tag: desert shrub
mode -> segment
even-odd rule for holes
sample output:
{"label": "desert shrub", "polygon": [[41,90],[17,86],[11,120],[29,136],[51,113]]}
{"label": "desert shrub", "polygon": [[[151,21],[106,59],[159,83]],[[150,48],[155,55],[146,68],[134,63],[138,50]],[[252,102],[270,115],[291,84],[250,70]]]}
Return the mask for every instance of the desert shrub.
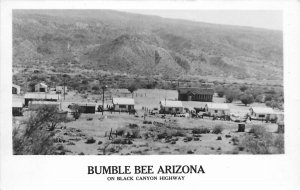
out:
{"label": "desert shrub", "polygon": [[235,146],[236,145],[239,143],[239,138],[237,136],[233,136],[231,140]]}
{"label": "desert shrub", "polygon": [[131,123],[127,126],[131,129],[137,128],[140,127],[136,124],[131,124]]}
{"label": "desert shrub", "polygon": [[116,135],[119,136],[123,136],[125,133],[126,129],[124,127],[122,128],[118,128],[116,131]]}
{"label": "desert shrub", "polygon": [[46,106],[42,106],[37,109],[36,114],[32,114],[24,124],[25,129],[23,131],[19,128],[14,128],[12,136],[13,136],[13,153],[15,154],[22,155],[26,154],[33,155],[38,155],[55,154],[57,147],[53,144],[55,143],[54,138],[55,132],[52,132],[56,125],[62,122],[58,116],[57,118],[57,113],[55,108]]}
{"label": "desert shrub", "polygon": [[224,129],[225,128],[221,125],[217,125],[213,128],[212,133],[217,134],[223,133],[222,132]]}
{"label": "desert shrub", "polygon": [[247,149],[245,150],[247,150],[254,154],[268,154],[272,153],[273,140],[272,136],[273,135],[269,133],[265,133],[262,137],[258,138],[256,138],[252,136],[246,136],[243,140],[241,145]]}
{"label": "desert shrub", "polygon": [[264,126],[258,125],[253,125],[250,130],[249,133],[253,133],[255,137],[262,137],[265,133],[266,135],[266,128]]}
{"label": "desert shrub", "polygon": [[120,136],[125,136],[129,138],[139,138],[141,137],[140,132],[140,127],[136,124],[130,124],[124,127],[120,128],[119,127],[116,131],[117,135]]}
{"label": "desert shrub", "polygon": [[157,139],[162,139],[167,137],[167,135],[166,131],[164,131],[157,134]]}
{"label": "desert shrub", "polygon": [[242,91],[243,92],[247,90],[249,88],[247,86],[243,85],[240,87],[241,92]]}
{"label": "desert shrub", "polygon": [[259,102],[260,103],[264,102],[264,97],[261,93],[260,95],[257,95],[255,99],[255,102]]}
{"label": "desert shrub", "polygon": [[126,139],[116,138],[118,139],[115,139],[110,143],[115,144],[132,144],[132,141],[130,139]]}
{"label": "desert shrub", "polygon": [[88,144],[92,144],[96,142],[96,141],[93,137],[89,137],[86,141],[85,143]]}
{"label": "desert shrub", "polygon": [[133,138],[140,138],[141,137],[140,134],[140,129],[138,128],[134,128],[136,129],[131,129],[130,137]]}
{"label": "desert shrub", "polygon": [[143,124],[152,124],[152,122],[150,121],[143,121]]}
{"label": "desert shrub", "polygon": [[192,130],[192,134],[203,134],[210,133],[210,129],[206,127],[203,127],[199,128],[195,128]]}
{"label": "desert shrub", "polygon": [[283,154],[284,152],[284,135],[282,134],[278,134],[280,135],[277,135],[274,141],[274,145],[277,149],[278,153]]}
{"label": "desert shrub", "polygon": [[82,112],[83,112],[83,109],[77,104],[73,104],[68,107],[72,110],[72,112],[73,117],[76,121],[76,119],[80,119],[78,118],[80,117]]}
{"label": "desert shrub", "polygon": [[252,95],[250,94],[244,94],[240,96],[240,99],[242,103],[246,106],[249,104],[252,104],[254,101],[254,99]]}
{"label": "desert shrub", "polygon": [[163,132],[165,132],[167,137],[169,138],[176,137],[181,137],[186,136],[186,135],[185,131],[178,129],[167,129]]}

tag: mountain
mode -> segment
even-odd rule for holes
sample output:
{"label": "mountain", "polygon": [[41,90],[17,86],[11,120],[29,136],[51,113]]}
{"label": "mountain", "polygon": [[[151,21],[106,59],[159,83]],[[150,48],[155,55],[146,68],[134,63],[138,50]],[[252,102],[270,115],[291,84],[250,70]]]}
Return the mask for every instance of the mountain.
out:
{"label": "mountain", "polygon": [[282,32],[270,30],[246,27],[221,25],[212,24],[175,19],[168,19],[156,16],[148,16],[109,10],[13,10],[13,67],[20,67],[31,66],[53,68],[67,68],[74,72],[79,72],[81,68],[93,71],[104,71],[124,73],[131,75],[153,76],[154,75],[167,76],[175,78],[183,75],[219,77],[243,79],[270,80],[283,80],[283,55]]}

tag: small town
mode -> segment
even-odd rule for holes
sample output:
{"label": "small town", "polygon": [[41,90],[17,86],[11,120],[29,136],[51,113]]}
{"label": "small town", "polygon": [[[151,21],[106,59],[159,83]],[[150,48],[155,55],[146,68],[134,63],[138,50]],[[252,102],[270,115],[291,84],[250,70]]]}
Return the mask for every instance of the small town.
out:
{"label": "small town", "polygon": [[[54,110],[53,121],[49,121],[53,127],[46,129],[53,131],[56,144],[60,147],[54,154],[94,154],[105,155],[116,154],[120,155],[141,154],[242,154],[259,153],[245,147],[243,139],[253,134],[260,135],[267,133],[278,136],[284,132],[284,116],[283,111],[267,107],[263,104],[250,102],[248,106],[240,102],[225,103],[227,99],[219,97],[209,85],[203,85],[203,87],[180,87],[176,90],[150,89],[110,89],[106,86],[101,87],[103,94],[92,95],[85,97],[73,91],[69,91],[67,86],[57,86],[53,87],[41,82],[34,85],[34,92],[23,93],[20,86],[12,84],[14,125],[22,126],[22,120],[42,110]],[[278,151],[274,147],[273,151]]]}

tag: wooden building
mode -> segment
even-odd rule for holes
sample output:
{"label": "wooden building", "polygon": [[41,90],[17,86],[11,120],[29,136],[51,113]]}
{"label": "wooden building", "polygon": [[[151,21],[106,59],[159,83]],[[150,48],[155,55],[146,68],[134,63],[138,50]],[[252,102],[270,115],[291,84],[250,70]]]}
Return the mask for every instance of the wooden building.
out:
{"label": "wooden building", "polygon": [[20,94],[21,88],[20,86],[13,84],[12,85],[12,94]]}
{"label": "wooden building", "polygon": [[183,101],[193,101],[208,102],[212,102],[214,93],[214,90],[211,88],[207,87],[195,88],[190,87],[186,87],[184,88],[178,88],[178,100]]}
{"label": "wooden building", "polygon": [[78,105],[80,106],[82,113],[89,113],[87,114],[92,113],[94,114],[96,111],[96,103],[79,103]]}
{"label": "wooden building", "polygon": [[56,86],[55,90],[57,94],[63,94],[63,93],[67,94],[67,86]]}
{"label": "wooden building", "polygon": [[250,110],[250,115],[251,119],[253,119],[264,120],[268,118],[270,119],[274,119],[276,116],[276,114],[272,108],[266,107],[252,107],[248,110]]}
{"label": "wooden building", "polygon": [[23,103],[19,101],[13,101],[12,104],[12,115],[15,116],[23,116],[22,110],[23,106]]}
{"label": "wooden building", "polygon": [[223,103],[207,103],[205,106],[205,112],[209,114],[209,115],[220,116],[230,115],[230,109],[228,105],[229,104]]}
{"label": "wooden building", "polygon": [[134,110],[134,107],[135,103],[134,99],[130,98],[113,98],[112,102],[113,104],[114,111],[125,111],[125,112]]}
{"label": "wooden building", "polygon": [[181,101],[165,100],[161,100],[160,103],[160,113],[165,114],[179,114],[183,113],[183,106]]}
{"label": "wooden building", "polygon": [[48,101],[57,102],[60,98],[61,100],[60,95],[55,94],[43,93],[26,93],[24,97],[25,103],[26,108],[28,106],[30,101]]}
{"label": "wooden building", "polygon": [[44,83],[39,83],[35,85],[35,92],[48,92],[48,86]]}
{"label": "wooden building", "polygon": [[28,106],[29,109],[32,110],[36,110],[42,106],[53,106],[57,108],[58,110],[60,106],[60,103],[59,102],[47,101],[30,101],[29,105]]}

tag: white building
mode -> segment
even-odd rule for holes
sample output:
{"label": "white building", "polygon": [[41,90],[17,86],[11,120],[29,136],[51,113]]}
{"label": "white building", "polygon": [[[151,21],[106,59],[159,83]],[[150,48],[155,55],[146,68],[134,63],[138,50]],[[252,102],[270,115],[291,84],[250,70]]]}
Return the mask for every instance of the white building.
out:
{"label": "white building", "polygon": [[252,107],[248,110],[250,110],[250,115],[251,119],[266,119],[268,117],[272,119],[272,118],[276,117],[276,114],[272,108],[266,107]]}
{"label": "white building", "polygon": [[35,85],[35,92],[48,92],[48,86],[44,83],[39,83]]}
{"label": "white building", "polygon": [[60,105],[60,103],[59,102],[43,101],[31,101],[29,104],[28,108],[31,110],[35,110],[42,106],[54,106],[59,109]]}
{"label": "white building", "polygon": [[208,114],[218,116],[230,115],[230,109],[228,105],[229,104],[223,103],[206,103],[205,108],[205,110]]}
{"label": "white building", "polygon": [[20,94],[21,88],[20,86],[13,84],[12,85],[12,94]]}
{"label": "white building", "polygon": [[61,99],[60,95],[56,94],[42,93],[27,93],[24,95],[25,105],[26,106],[28,106],[30,101],[51,101],[55,102]]}
{"label": "white building", "polygon": [[115,111],[127,111],[134,110],[134,107],[135,103],[134,99],[130,98],[113,98],[112,103],[113,103],[113,107]]}
{"label": "white building", "polygon": [[161,100],[160,103],[160,112],[163,113],[171,113],[171,114],[175,113],[179,114],[183,113],[183,106],[181,101],[165,100]]}

